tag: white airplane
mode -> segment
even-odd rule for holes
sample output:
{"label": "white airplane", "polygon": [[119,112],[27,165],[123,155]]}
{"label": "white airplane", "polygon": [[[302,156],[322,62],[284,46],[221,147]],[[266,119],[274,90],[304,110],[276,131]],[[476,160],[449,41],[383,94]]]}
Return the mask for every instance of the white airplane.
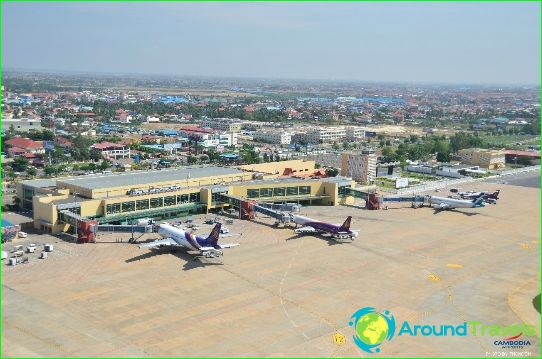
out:
{"label": "white airplane", "polygon": [[181,248],[188,250],[196,250],[200,252],[200,254],[207,258],[215,258],[223,255],[222,249],[238,246],[238,243],[218,244],[220,233],[221,223],[216,224],[208,237],[202,237],[165,223],[159,225],[158,233],[164,238],[162,239],[147,243],[140,244],[138,248],[152,248],[166,246]]}
{"label": "white airplane", "polygon": [[448,210],[458,208],[471,208],[484,207],[484,201],[483,196],[480,196],[471,201],[472,200],[464,200],[447,198],[434,196],[429,196],[429,202],[433,207],[436,211],[444,210]]}
{"label": "white airplane", "polygon": [[291,220],[297,225],[302,225],[303,227],[295,229],[295,233],[304,234],[314,234],[325,233],[330,234],[332,238],[337,239],[349,239],[354,240],[358,235],[358,231],[350,230],[351,218],[353,217],[349,216],[342,225],[337,224],[332,224],[315,220],[310,218],[298,215],[291,215]]}

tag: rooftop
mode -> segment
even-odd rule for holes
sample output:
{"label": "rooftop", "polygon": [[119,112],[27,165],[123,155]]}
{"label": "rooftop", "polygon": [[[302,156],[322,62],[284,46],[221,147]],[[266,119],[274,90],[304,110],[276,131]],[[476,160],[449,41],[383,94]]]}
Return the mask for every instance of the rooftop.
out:
{"label": "rooftop", "polygon": [[188,167],[171,169],[156,171],[135,171],[127,173],[115,174],[105,174],[75,177],[59,180],[59,183],[70,185],[74,185],[90,189],[112,188],[116,187],[129,186],[137,187],[162,182],[200,178],[215,176],[231,175],[244,173],[243,171],[232,168],[208,166],[210,167]]}

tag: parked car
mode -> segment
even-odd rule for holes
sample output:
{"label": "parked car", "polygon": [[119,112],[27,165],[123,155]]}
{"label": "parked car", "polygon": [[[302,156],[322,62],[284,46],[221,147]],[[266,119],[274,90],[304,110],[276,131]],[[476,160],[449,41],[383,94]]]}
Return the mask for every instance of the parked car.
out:
{"label": "parked car", "polygon": [[19,238],[27,238],[28,234],[25,232],[19,232],[18,234]]}

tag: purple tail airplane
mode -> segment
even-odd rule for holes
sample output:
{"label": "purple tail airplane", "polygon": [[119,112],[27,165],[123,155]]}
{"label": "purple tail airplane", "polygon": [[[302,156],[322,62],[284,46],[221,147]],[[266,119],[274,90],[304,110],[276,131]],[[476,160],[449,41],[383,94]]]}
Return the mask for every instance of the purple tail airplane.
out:
{"label": "purple tail airplane", "polygon": [[298,215],[292,215],[291,217],[293,222],[297,225],[303,226],[295,229],[295,232],[301,234],[328,234],[335,239],[347,239],[354,240],[358,235],[358,231],[354,231],[350,229],[352,217],[348,216],[344,223],[341,225],[332,224],[319,221],[306,217]]}
{"label": "purple tail airplane", "polygon": [[164,238],[162,239],[147,243],[140,244],[138,248],[150,248],[166,246],[181,248],[191,251],[199,251],[200,254],[208,258],[218,257],[223,255],[222,249],[240,245],[238,243],[222,244],[218,244],[220,233],[221,223],[216,224],[208,237],[201,237],[175,227],[166,223],[161,224],[158,233]]}

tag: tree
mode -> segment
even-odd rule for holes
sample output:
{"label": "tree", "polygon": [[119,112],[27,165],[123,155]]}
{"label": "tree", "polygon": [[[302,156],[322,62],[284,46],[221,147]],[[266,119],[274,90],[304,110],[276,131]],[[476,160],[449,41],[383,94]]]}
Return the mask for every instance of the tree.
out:
{"label": "tree", "polygon": [[410,137],[410,142],[412,143],[416,143],[418,139],[418,136],[414,134],[411,134]]}
{"label": "tree", "polygon": [[267,152],[264,152],[263,157],[263,161],[265,162],[269,162],[269,156]]}
{"label": "tree", "polygon": [[15,158],[11,165],[12,169],[16,172],[22,172],[26,171],[27,167],[28,167],[29,163],[28,159],[22,156],[18,156],[20,157]]}
{"label": "tree", "polygon": [[89,156],[91,160],[95,161],[99,161],[102,157],[101,151],[97,149],[93,148],[91,150],[90,148]]}
{"label": "tree", "polygon": [[37,170],[33,167],[28,167],[26,171],[28,175],[34,177],[32,176],[36,176],[37,172]]}
{"label": "tree", "polygon": [[339,148],[340,148],[338,143],[336,142],[334,142],[332,146],[334,150],[339,150]]}
{"label": "tree", "polygon": [[339,172],[338,169],[330,167],[328,168],[326,168],[326,175],[329,177],[335,177],[337,176]]}
{"label": "tree", "polygon": [[440,162],[449,162],[451,159],[450,153],[448,153],[438,152],[436,158],[437,161]]}
{"label": "tree", "polygon": [[344,150],[348,150],[350,147],[350,143],[346,141],[344,142],[343,143],[343,148]]}
{"label": "tree", "polygon": [[200,157],[200,161],[203,163],[205,163],[209,161],[209,156],[206,154],[202,154]]}
{"label": "tree", "polygon": [[103,171],[104,170],[108,169],[110,167],[110,163],[106,160],[103,160],[101,163],[99,168]]}
{"label": "tree", "polygon": [[195,164],[197,162],[197,158],[195,156],[191,155],[189,155],[187,159],[187,163],[190,164]]}
{"label": "tree", "polygon": [[52,157],[53,162],[57,163],[61,163],[65,161],[66,159],[66,155],[65,157],[64,151],[62,147],[58,145],[55,145],[54,151],[51,154],[50,152],[51,159]]}
{"label": "tree", "polygon": [[58,170],[56,166],[52,165],[46,165],[44,169],[44,171],[45,175],[50,176],[51,176],[56,173],[57,173]]}

